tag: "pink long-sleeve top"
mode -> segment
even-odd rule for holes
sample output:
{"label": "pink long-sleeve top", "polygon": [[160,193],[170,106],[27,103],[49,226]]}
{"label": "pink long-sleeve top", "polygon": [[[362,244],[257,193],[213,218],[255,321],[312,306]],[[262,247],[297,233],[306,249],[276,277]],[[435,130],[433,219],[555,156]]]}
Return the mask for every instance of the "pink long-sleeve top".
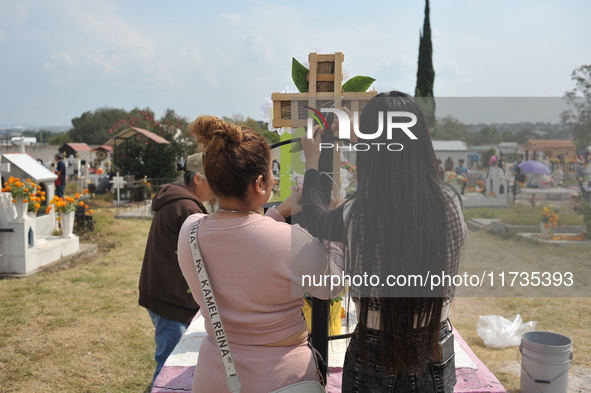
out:
{"label": "pink long-sleeve top", "polygon": [[[248,345],[263,345],[279,341],[296,333],[306,326],[301,312],[304,290],[319,298],[337,297],[343,286],[331,288],[329,279],[328,287],[302,286],[302,275],[341,275],[342,269],[341,251],[333,242],[329,253],[322,242],[297,225],[288,225],[278,213],[270,209],[266,216],[251,214],[245,217],[229,219],[203,219],[198,230],[198,242],[229,342]],[[178,257],[181,269],[196,301],[204,311],[204,302],[189,245],[188,236],[191,225],[205,215],[196,213],[186,220],[180,232],[178,246]],[[213,338],[210,324],[206,323],[207,334]]]}

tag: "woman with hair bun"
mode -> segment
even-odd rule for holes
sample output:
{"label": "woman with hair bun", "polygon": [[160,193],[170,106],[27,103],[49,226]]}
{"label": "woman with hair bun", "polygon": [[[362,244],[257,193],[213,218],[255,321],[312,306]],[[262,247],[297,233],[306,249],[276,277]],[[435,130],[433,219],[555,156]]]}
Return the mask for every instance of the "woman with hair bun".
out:
{"label": "woman with hair bun", "polygon": [[[269,146],[262,136],[250,128],[231,124],[212,116],[200,116],[190,126],[204,152],[204,170],[210,186],[218,198],[220,208],[212,215],[194,214],[186,220],[179,235],[178,254],[180,266],[197,303],[206,310],[188,240],[190,226],[204,217],[199,225],[198,243],[229,343],[236,368],[242,383],[241,392],[269,392],[302,381],[318,381],[315,359],[308,345],[308,330],[301,311],[304,291],[321,298],[335,297],[342,288],[302,287],[302,275],[341,274],[340,249],[333,245],[329,252],[322,243],[297,225],[289,226],[284,219],[302,210],[299,202],[300,194],[293,194],[275,209],[268,209],[264,217],[259,212],[270,197],[273,185],[272,164]],[[226,377],[216,344],[208,313],[204,312],[207,335],[199,350],[199,358],[193,380],[193,392],[226,392]]]}

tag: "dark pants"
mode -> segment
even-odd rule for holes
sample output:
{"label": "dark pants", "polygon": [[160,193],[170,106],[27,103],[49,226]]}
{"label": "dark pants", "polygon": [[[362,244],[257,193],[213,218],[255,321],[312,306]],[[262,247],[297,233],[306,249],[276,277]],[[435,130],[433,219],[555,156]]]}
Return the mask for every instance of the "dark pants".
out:
{"label": "dark pants", "polygon": [[63,198],[64,198],[64,193],[65,185],[56,185],[56,189],[55,192],[56,196]]}
{"label": "dark pants", "polygon": [[380,365],[380,352],[379,331],[368,329],[366,348],[368,353],[369,368],[362,363],[359,353],[358,333],[356,328],[347,349],[343,370],[342,393],[452,393],[456,383],[455,362],[455,355],[453,354],[440,363],[426,355],[423,369],[415,372],[392,374],[384,371]]}

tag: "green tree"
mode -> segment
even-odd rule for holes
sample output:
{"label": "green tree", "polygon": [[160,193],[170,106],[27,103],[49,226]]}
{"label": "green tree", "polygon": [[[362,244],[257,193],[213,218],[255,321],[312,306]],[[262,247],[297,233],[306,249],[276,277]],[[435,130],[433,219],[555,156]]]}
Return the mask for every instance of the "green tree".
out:
{"label": "green tree", "polygon": [[230,117],[223,116],[222,119],[225,121],[233,124],[247,126],[251,128],[262,135],[270,144],[278,142],[280,139],[279,135],[275,132],[269,131],[265,123],[259,122],[249,117],[245,119],[243,115],[235,114]]}
{"label": "green tree", "polygon": [[498,144],[501,140],[501,136],[496,128],[489,126],[484,126],[474,137],[474,144]]}
{"label": "green tree", "polygon": [[125,110],[105,107],[97,109],[93,112],[88,111],[84,113],[79,117],[72,119],[73,128],[68,132],[72,142],[83,142],[89,144],[94,144],[99,145],[104,143],[112,136],[110,133],[114,124],[120,119],[128,114]]}
{"label": "green tree", "polygon": [[502,140],[506,142],[516,142],[521,145],[522,145],[531,139],[539,139],[539,136],[533,132],[531,128],[523,128],[514,134],[511,134],[510,136],[503,133],[503,137]]}
{"label": "green tree", "polygon": [[575,81],[575,88],[565,93],[564,97],[570,108],[561,114],[563,123],[570,126],[578,148],[585,148],[591,144],[591,65],[584,65],[572,71],[571,79]]}
{"label": "green tree", "polygon": [[436,126],[432,135],[432,139],[437,140],[460,140],[466,143],[471,143],[472,138],[472,134],[467,126],[452,116],[448,116],[437,120]]}
{"label": "green tree", "polygon": [[22,132],[22,135],[26,137],[35,137],[37,141],[37,143],[47,143],[49,138],[51,138],[53,133],[51,131],[40,129],[42,130],[36,131],[30,130],[26,130]]}
{"label": "green tree", "polygon": [[425,12],[423,28],[420,34],[419,53],[418,59],[417,82],[415,91],[415,95],[419,100],[424,111],[430,127],[434,127],[436,122],[435,115],[435,104],[433,90],[435,75],[432,58],[432,47],[430,21],[430,15],[429,0],[426,0]]}
{"label": "green tree", "polygon": [[483,153],[482,158],[482,166],[486,168],[490,167],[488,163],[490,158],[494,155],[496,155],[496,149],[492,148]]}
{"label": "green tree", "polygon": [[58,133],[48,134],[49,139],[48,139],[47,143],[50,145],[63,145],[63,144],[72,142],[72,140],[69,134],[70,133],[65,132],[63,133]]}
{"label": "green tree", "polygon": [[170,179],[177,178],[179,174],[176,170],[176,163],[181,159],[197,151],[197,145],[194,138],[190,134],[188,121],[175,113],[173,109],[167,109],[160,119],[156,120],[154,114],[149,108],[143,109],[136,108],[120,119],[112,126],[111,133],[115,134],[131,127],[141,128],[154,133],[167,140],[170,144],[160,144],[142,135],[138,135],[119,145],[116,150],[116,166],[124,173],[133,175],[137,179],[144,177]]}

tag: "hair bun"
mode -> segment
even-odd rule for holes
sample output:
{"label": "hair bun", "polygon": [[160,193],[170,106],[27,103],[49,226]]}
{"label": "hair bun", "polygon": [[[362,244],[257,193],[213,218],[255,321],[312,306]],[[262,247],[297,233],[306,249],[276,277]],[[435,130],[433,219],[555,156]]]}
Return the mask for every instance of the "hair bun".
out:
{"label": "hair bun", "polygon": [[190,124],[190,130],[195,134],[198,143],[202,145],[206,150],[213,149],[222,149],[231,144],[237,144],[241,142],[243,138],[241,127],[224,121],[214,116],[200,116]]}

